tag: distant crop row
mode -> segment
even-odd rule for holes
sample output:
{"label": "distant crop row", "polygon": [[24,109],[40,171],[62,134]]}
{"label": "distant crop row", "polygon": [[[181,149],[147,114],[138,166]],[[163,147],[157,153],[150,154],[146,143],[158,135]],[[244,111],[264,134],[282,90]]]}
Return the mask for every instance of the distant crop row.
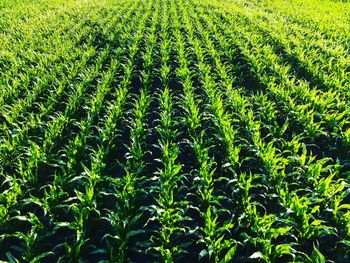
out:
{"label": "distant crop row", "polygon": [[12,262],[312,262],[348,262],[350,258],[350,54],[347,10],[349,3],[322,1],[231,1],[167,0],[105,1],[24,1],[6,0],[0,6],[1,13],[0,30],[0,106],[0,260]]}

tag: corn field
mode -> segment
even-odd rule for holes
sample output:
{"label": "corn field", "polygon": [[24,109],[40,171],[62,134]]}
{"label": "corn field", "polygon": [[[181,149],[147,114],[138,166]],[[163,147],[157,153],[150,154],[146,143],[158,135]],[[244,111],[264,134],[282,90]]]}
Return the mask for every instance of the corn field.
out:
{"label": "corn field", "polygon": [[2,0],[0,7],[0,262],[245,262],[350,262],[350,3],[345,1],[317,0],[53,0]]}

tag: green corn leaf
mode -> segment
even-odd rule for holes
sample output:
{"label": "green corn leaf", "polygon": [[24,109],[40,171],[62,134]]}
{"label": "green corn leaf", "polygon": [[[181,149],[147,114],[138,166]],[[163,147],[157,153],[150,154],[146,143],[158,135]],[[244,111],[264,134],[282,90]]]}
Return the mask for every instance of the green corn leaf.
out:
{"label": "green corn leaf", "polygon": [[236,252],[237,246],[238,245],[234,245],[234,247],[233,245],[225,255],[224,258],[219,262],[221,263],[225,263],[232,262],[232,260]]}

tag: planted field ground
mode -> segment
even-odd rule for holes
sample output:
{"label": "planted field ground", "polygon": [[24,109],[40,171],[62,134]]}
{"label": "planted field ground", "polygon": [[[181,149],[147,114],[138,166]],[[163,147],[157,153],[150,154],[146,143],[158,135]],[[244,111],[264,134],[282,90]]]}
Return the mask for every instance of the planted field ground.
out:
{"label": "planted field ground", "polygon": [[350,262],[350,3],[325,1],[157,0],[87,0],[83,1],[45,0],[4,0],[0,5],[0,260],[16,262]]}

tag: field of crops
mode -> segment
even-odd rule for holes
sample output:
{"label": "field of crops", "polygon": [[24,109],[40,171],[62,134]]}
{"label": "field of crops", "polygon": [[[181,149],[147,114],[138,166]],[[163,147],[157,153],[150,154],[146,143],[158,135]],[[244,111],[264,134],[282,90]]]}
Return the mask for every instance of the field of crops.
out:
{"label": "field of crops", "polygon": [[350,262],[350,2],[324,0],[70,0],[2,0],[0,7],[0,261],[13,262],[316,262]]}

